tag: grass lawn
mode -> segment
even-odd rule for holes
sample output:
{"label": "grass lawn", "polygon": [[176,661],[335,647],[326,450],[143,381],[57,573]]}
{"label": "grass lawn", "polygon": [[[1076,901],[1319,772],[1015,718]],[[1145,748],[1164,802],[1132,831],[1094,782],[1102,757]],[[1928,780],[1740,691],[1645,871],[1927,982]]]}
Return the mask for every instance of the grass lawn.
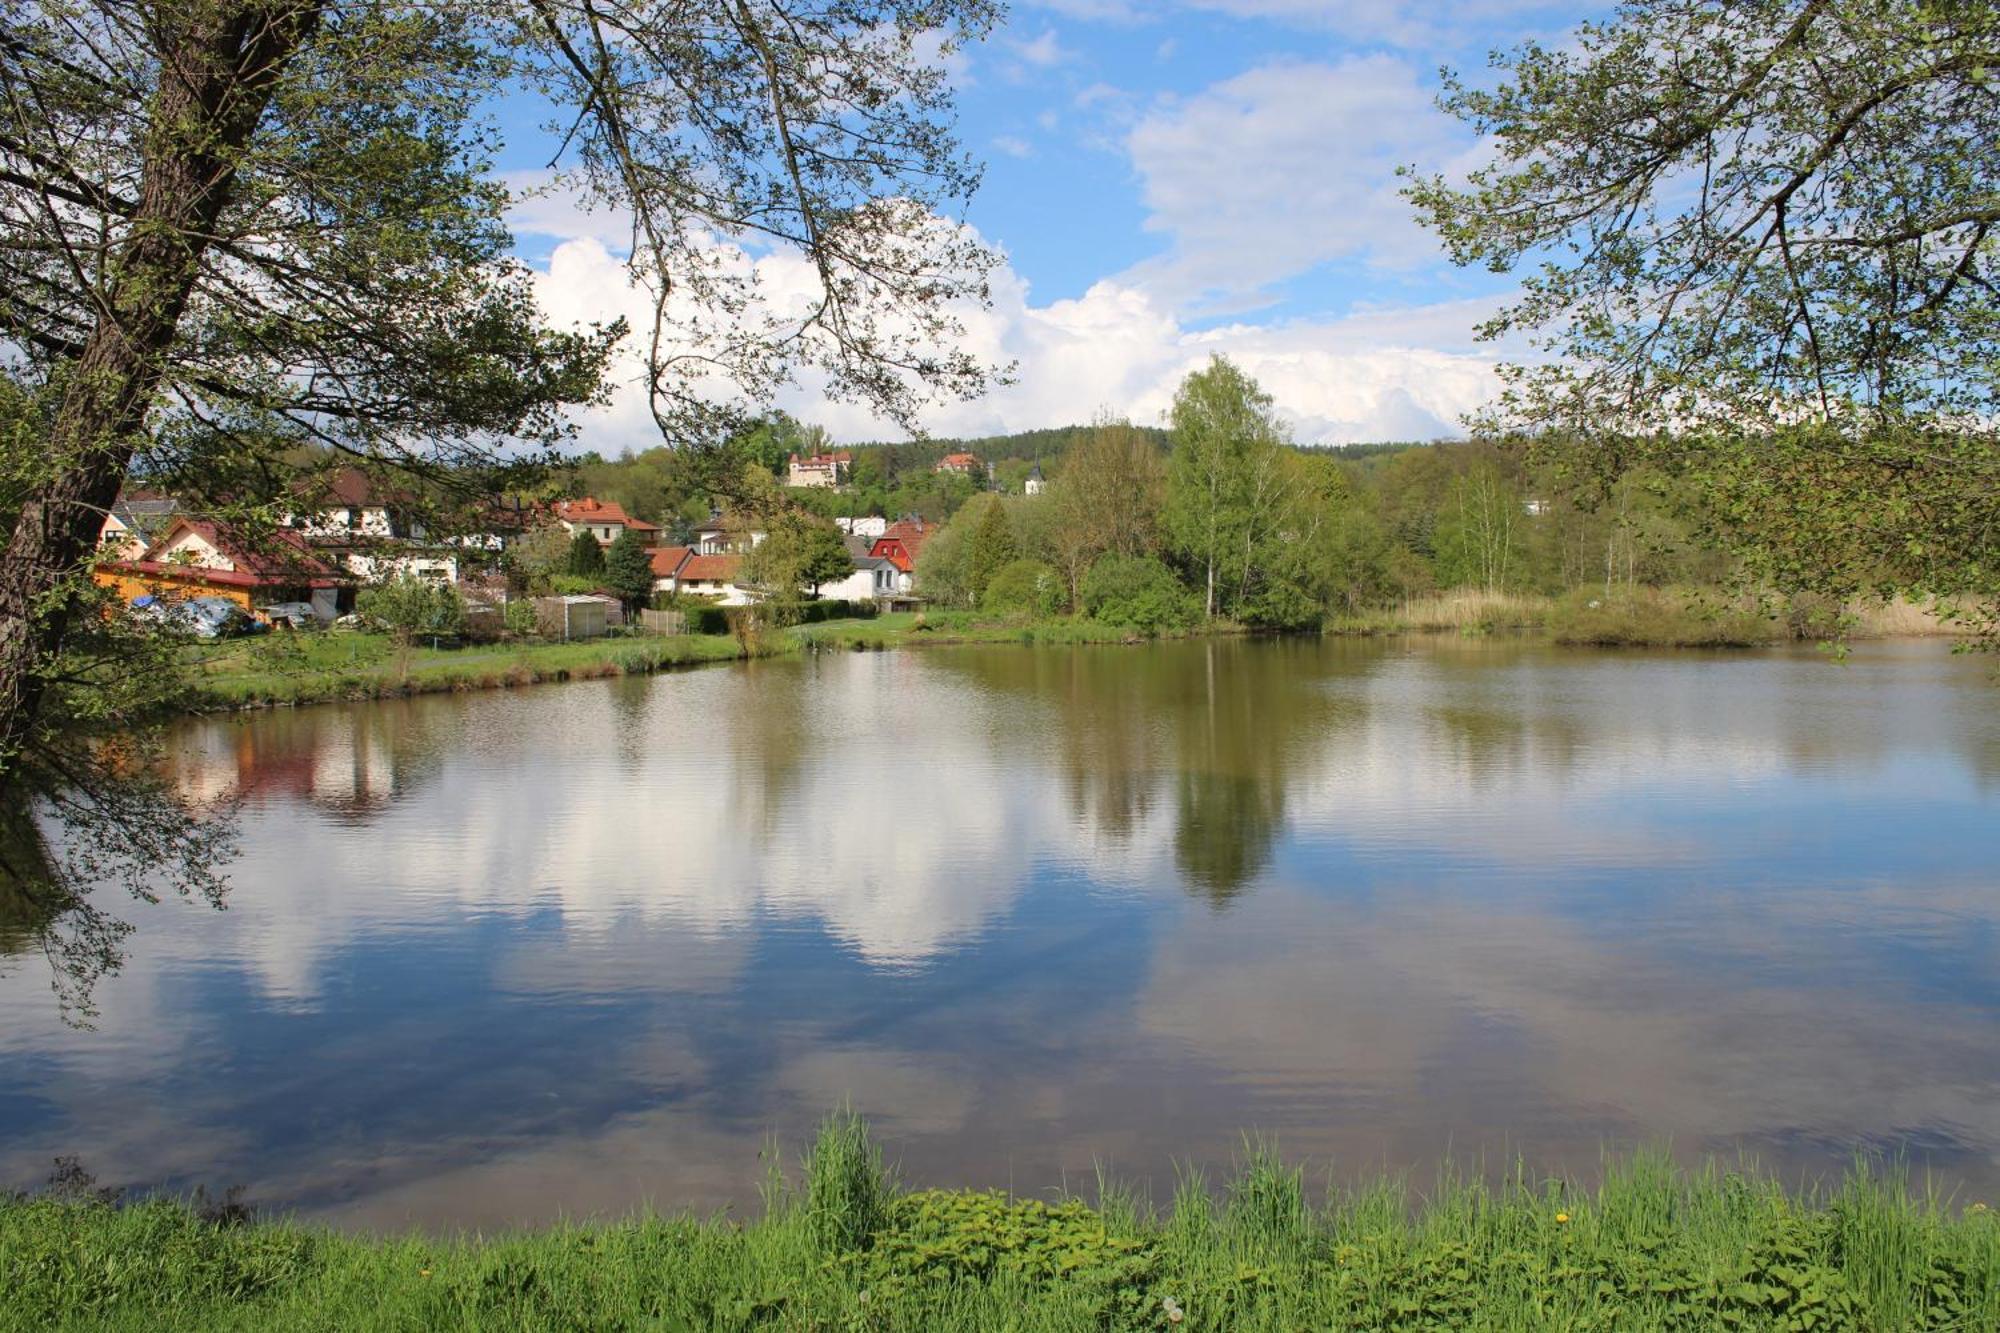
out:
{"label": "grass lawn", "polygon": [[1029,1200],[988,1193],[896,1190],[858,1122],[836,1118],[823,1130],[796,1186],[774,1178],[762,1216],[748,1223],[655,1216],[501,1236],[345,1236],[282,1222],[211,1223],[181,1204],[156,1201],[125,1207],[51,1197],[0,1202],[0,1329],[545,1330],[734,1329],[853,1330],[1493,1329],[1498,1330],[1991,1330],[2000,1327],[2000,1222],[1981,1204],[1955,1208],[1909,1194],[1896,1179],[1862,1173],[1827,1191],[1792,1196],[1761,1177],[1714,1168],[1688,1174],[1649,1154],[1609,1165],[1602,1185],[1588,1190],[1522,1175],[1500,1189],[1447,1180],[1419,1197],[1392,1183],[1315,1202],[1302,1172],[1258,1152],[1220,1189],[1188,1177],[1159,1213],[1112,1188],[1083,1199]]}

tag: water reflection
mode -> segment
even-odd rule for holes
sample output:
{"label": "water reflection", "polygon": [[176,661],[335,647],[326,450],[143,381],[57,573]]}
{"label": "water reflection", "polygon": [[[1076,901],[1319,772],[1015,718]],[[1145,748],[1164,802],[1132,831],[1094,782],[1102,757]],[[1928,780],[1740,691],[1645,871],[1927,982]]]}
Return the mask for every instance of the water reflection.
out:
{"label": "water reflection", "polygon": [[2000,1186],[2000,874],[1993,866],[2000,728],[1988,666],[1924,644],[1867,646],[1845,667],[1812,655],[1593,655],[1500,642],[1214,643],[1128,649],[932,651],[762,663],[660,678],[283,713],[188,728],[177,763],[191,789],[242,798],[245,853],[225,915],[168,903],[146,913],[130,968],[104,988],[97,1032],[62,1030],[32,966],[0,980],[0,1186],[37,1180],[54,1154],[76,1152],[107,1179],[247,1184],[258,1198],[361,1224],[493,1224],[569,1213],[752,1200],[763,1134],[800,1142],[818,1114],[846,1098],[876,1118],[915,1178],[1040,1190],[1103,1161],[1163,1181],[1170,1156],[1225,1159],[1247,1128],[1344,1165],[1424,1166],[1449,1149],[1588,1168],[1602,1143],[1669,1138],[1685,1152],[1749,1148],[1797,1169],[1837,1168],[1856,1144],[1906,1148],[1976,1191]]}

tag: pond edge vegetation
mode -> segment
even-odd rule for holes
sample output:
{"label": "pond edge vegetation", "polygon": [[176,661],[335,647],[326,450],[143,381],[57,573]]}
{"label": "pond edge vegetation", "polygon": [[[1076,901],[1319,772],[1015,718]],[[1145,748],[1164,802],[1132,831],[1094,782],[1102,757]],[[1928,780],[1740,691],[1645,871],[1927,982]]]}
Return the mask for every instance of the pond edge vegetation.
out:
{"label": "pond edge vegetation", "polygon": [[1022,1198],[995,1191],[904,1190],[856,1115],[829,1117],[795,1181],[770,1149],[762,1215],[750,1220],[658,1214],[492,1235],[347,1235],[286,1220],[255,1220],[234,1198],[119,1202],[70,1176],[65,1189],[0,1200],[0,1328],[339,1329],[1173,1329],[1177,1328],[1946,1330],[2000,1327],[2000,1223],[1988,1206],[1918,1191],[1900,1168],[1858,1163],[1844,1181],[1788,1191],[1754,1167],[1677,1167],[1662,1150],[1607,1158],[1594,1188],[1515,1165],[1497,1184],[1448,1167],[1427,1190],[1386,1176],[1350,1189],[1310,1189],[1306,1170],[1247,1138],[1234,1177],[1217,1188],[1196,1169],[1182,1168],[1165,1208],[1100,1173],[1089,1197]]}
{"label": "pond edge vegetation", "polygon": [[[1175,639],[1248,636],[1259,632],[1230,619],[1185,626],[1144,626],[1065,616],[983,615],[965,611],[933,611],[715,634],[633,634],[574,643],[525,640],[452,649],[396,649],[380,635],[340,632],[232,643],[200,652],[179,703],[184,712],[207,712],[375,700],[653,674],[697,666],[826,651],[866,651],[987,644],[1127,646]],[[1798,605],[1771,608],[1750,599],[1723,600],[1695,591],[1644,589],[1602,597],[1579,591],[1559,597],[1467,591],[1409,599],[1398,605],[1338,618],[1306,637],[1479,636],[1517,635],[1576,647],[1751,648],[1801,640],[1841,645],[1854,640],[1953,634],[1933,611],[1905,602],[1841,611]]]}

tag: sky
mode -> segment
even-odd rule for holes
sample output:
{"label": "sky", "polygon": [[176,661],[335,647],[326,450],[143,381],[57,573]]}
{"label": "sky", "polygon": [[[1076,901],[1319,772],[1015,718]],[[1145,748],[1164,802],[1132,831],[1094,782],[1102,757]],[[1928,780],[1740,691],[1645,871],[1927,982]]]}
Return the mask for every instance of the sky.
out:
{"label": "sky", "polygon": [[[1295,440],[1306,445],[1451,437],[1498,390],[1493,368],[1503,349],[1476,341],[1473,330],[1506,300],[1513,278],[1453,267],[1399,195],[1398,165],[1453,172],[1478,159],[1475,136],[1435,107],[1440,66],[1477,73],[1491,50],[1532,39],[1560,43],[1590,9],[1523,0],[1018,0],[1006,22],[990,39],[951,58],[963,141],[988,169],[965,220],[1004,254],[991,308],[970,320],[970,346],[1016,366],[1016,383],[970,403],[945,403],[924,414],[923,428],[938,436],[971,436],[1073,424],[1105,415],[1162,424],[1177,383],[1217,352],[1235,359],[1269,391]],[[542,304],[559,323],[639,310],[618,263],[615,223],[542,199],[512,217],[521,254],[539,269]],[[583,418],[580,445],[609,455],[659,442],[636,386],[625,382],[610,405]],[[859,405],[830,402],[807,386],[782,394],[777,405],[849,442],[902,437]]]}

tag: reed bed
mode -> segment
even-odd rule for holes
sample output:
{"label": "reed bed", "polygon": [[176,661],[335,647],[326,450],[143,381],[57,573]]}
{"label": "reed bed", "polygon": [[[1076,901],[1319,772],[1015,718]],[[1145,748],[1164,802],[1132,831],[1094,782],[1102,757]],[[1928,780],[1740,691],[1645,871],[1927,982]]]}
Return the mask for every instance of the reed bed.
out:
{"label": "reed bed", "polygon": [[1448,633],[1479,634],[1540,628],[1545,624],[1554,600],[1537,594],[1520,594],[1472,589],[1462,589],[1406,599],[1393,607],[1369,609],[1333,618],[1328,627],[1331,633],[1367,635],[1423,633]]}
{"label": "reed bed", "polygon": [[774,1167],[757,1221],[657,1216],[496,1236],[351,1236],[290,1223],[207,1218],[186,1204],[151,1200],[124,1208],[87,1198],[20,1198],[0,1205],[0,1329],[567,1330],[706,1329],[878,1330],[1475,1329],[1512,1330],[1988,1330],[2000,1327],[2000,1225],[1987,1207],[1916,1191],[1901,1173],[1860,1168],[1829,1187],[1789,1193],[1758,1173],[1712,1165],[1690,1172],[1651,1152],[1607,1162],[1594,1187],[1518,1171],[1497,1186],[1448,1172],[1422,1192],[1393,1179],[1355,1190],[1315,1191],[1303,1169],[1250,1144],[1233,1179],[1217,1185],[1186,1171],[1164,1210],[1105,1181],[1089,1197],[1019,1198],[997,1193],[900,1189],[858,1119],[839,1115],[827,1123],[795,1182]]}

